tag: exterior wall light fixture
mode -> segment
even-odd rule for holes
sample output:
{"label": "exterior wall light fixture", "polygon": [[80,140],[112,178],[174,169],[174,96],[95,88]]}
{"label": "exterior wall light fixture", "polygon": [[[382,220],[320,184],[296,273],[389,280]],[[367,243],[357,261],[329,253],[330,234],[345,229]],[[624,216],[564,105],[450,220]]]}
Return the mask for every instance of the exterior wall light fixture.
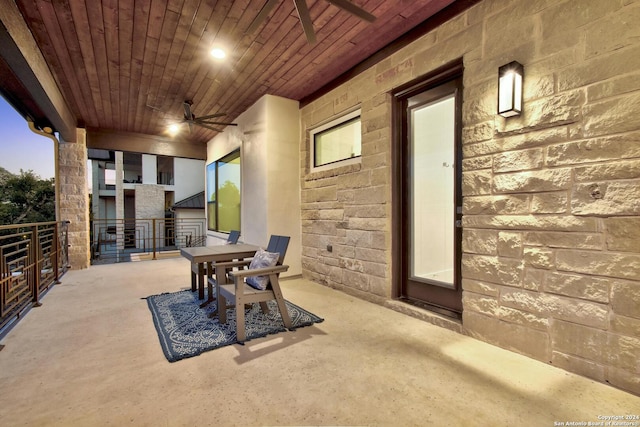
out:
{"label": "exterior wall light fixture", "polygon": [[523,65],[514,61],[499,67],[498,103],[498,114],[504,117],[511,117],[520,115],[522,111],[522,103],[523,81],[524,72]]}

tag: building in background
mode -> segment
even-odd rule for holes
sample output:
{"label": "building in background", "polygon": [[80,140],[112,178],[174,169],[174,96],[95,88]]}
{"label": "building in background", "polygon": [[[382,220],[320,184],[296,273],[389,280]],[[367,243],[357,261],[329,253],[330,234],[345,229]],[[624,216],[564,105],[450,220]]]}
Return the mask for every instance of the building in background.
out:
{"label": "building in background", "polygon": [[[91,163],[92,213],[92,255],[94,259],[116,256],[118,262],[122,254],[136,252],[154,252],[159,249],[175,249],[182,246],[191,245],[201,237],[201,232],[189,233],[185,236],[176,229],[175,213],[172,209],[176,200],[181,201],[204,192],[204,161],[191,159],[118,151],[88,149],[88,157]],[[197,218],[204,222],[204,209]],[[195,221],[194,215],[187,215],[191,219]]]}

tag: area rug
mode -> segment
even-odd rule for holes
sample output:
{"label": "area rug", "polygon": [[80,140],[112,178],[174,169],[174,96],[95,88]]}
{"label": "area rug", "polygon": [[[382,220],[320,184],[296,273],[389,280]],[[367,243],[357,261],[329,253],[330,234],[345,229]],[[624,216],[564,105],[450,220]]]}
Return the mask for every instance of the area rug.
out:
{"label": "area rug", "polygon": [[[236,324],[235,309],[227,310],[227,324],[220,324],[217,318],[210,319],[208,315],[216,309],[216,301],[203,308],[198,307],[202,301],[198,299],[197,292],[181,291],[150,296],[146,298],[163,351],[168,361],[172,362],[199,355],[204,352],[236,343]],[[251,309],[245,311],[245,326],[247,333],[247,341],[253,339],[286,331],[275,301],[268,302],[270,311],[267,315],[263,314],[259,304],[253,304]],[[292,330],[318,323],[325,320],[286,300],[286,305],[292,321],[293,326]]]}

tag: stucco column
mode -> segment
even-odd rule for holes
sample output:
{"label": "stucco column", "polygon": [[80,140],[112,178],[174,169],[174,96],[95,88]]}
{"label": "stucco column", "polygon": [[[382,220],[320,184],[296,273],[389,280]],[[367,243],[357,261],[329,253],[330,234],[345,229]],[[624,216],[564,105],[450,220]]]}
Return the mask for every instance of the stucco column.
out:
{"label": "stucco column", "polygon": [[61,140],[58,146],[58,165],[57,178],[60,182],[59,209],[61,221],[70,221],[68,232],[69,244],[69,262],[72,269],[85,269],[90,265],[89,218],[89,210],[87,176],[87,165],[86,130],[77,128],[76,135],[76,142],[68,142]]}

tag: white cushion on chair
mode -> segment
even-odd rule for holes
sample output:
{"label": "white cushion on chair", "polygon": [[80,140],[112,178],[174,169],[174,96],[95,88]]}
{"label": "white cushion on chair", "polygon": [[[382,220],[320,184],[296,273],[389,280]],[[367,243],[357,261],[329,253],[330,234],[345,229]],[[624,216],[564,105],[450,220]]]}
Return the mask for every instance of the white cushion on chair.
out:
{"label": "white cushion on chair", "polygon": [[[277,264],[279,257],[279,253],[269,252],[259,249],[254,256],[249,266],[249,270],[259,268],[273,267]],[[258,290],[265,290],[269,282],[269,276],[250,276],[246,278],[246,283]]]}

